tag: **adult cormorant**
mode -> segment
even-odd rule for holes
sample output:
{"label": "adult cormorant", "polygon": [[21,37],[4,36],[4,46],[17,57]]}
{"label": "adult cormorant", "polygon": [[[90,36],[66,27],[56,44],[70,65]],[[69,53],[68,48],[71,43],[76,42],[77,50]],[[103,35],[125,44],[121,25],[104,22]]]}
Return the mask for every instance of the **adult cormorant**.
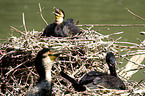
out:
{"label": "adult cormorant", "polygon": [[52,88],[51,73],[51,69],[55,60],[59,55],[59,54],[63,52],[61,51],[56,50],[49,48],[44,48],[38,52],[34,62],[35,62],[35,66],[38,73],[40,77],[40,78],[37,85],[31,90],[30,91],[27,95],[28,96],[34,95],[38,96],[36,95],[41,96],[51,96],[52,94]]}
{"label": "adult cormorant", "polygon": [[81,33],[81,31],[75,26],[72,18],[68,19],[65,21],[64,20],[65,15],[63,11],[64,10],[58,9],[54,7],[55,12],[53,12],[55,16],[55,21],[52,23],[48,25],[47,26],[44,31],[42,35],[40,36],[44,36],[51,37],[49,36],[60,37],[71,37],[77,34]]}
{"label": "adult cormorant", "polygon": [[125,90],[125,85],[122,80],[118,77],[116,73],[115,62],[115,57],[113,53],[112,52],[108,52],[106,56],[106,61],[109,67],[110,72],[110,76],[109,74],[102,73],[102,72],[95,71],[91,71],[85,75],[84,76],[79,82],[77,82],[72,78],[62,71],[60,72],[61,76],[65,78],[71,82],[73,86],[76,91],[85,91],[85,86],[86,86],[91,89],[96,89],[98,85],[101,86],[111,89],[114,89]]}

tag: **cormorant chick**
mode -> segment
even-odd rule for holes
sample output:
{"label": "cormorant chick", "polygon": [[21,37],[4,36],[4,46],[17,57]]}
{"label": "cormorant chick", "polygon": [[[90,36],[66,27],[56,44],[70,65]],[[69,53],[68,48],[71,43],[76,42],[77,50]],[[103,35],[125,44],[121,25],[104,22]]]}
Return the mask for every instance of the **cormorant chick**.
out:
{"label": "cormorant chick", "polygon": [[[108,52],[106,56],[106,61],[109,67],[110,72],[110,76],[109,74],[102,73],[102,72],[95,71],[91,71],[85,75],[84,76],[79,82],[77,82],[72,78],[62,71],[61,70],[61,74],[60,72],[61,76],[65,78],[71,82],[76,91],[84,91],[84,87],[86,86],[91,89],[96,89],[97,87],[97,85],[105,87],[110,89],[114,89],[125,90],[125,85],[121,79],[117,76],[115,66],[115,57],[113,53],[112,52]],[[77,88],[75,87],[76,85],[77,87]]]}
{"label": "cormorant chick", "polygon": [[55,60],[59,55],[61,52],[62,54],[62,51],[54,50],[50,48],[43,48],[42,50],[38,52],[34,62],[35,62],[35,66],[38,73],[40,77],[40,78],[37,85],[32,89],[30,93],[27,94],[27,96],[35,95],[38,96],[36,95],[41,96],[52,96],[52,86],[51,73],[51,69]]}
{"label": "cormorant chick", "polygon": [[48,25],[47,26],[44,31],[42,35],[40,36],[44,36],[51,37],[51,36],[58,37],[71,37],[77,34],[81,33],[81,31],[75,26],[72,18],[68,19],[65,21],[64,20],[65,15],[63,11],[64,10],[58,9],[54,7],[55,12],[53,12],[55,16],[55,22],[52,23]]}

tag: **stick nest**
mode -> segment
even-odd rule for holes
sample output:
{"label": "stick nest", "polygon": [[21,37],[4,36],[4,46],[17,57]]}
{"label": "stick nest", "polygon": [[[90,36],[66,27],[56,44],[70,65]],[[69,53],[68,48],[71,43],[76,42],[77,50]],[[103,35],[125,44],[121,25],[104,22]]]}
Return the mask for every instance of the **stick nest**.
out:
{"label": "stick nest", "polygon": [[[62,54],[58,57],[53,66],[52,71],[53,89],[53,93],[57,95],[104,95],[102,94],[115,95],[134,95],[138,94],[142,95],[145,94],[145,84],[143,80],[139,82],[133,82],[127,78],[122,75],[118,76],[123,80],[126,85],[127,90],[119,90],[100,88],[100,87],[95,90],[90,90],[88,89],[84,92],[76,92],[68,81],[61,77],[59,73],[62,67],[66,73],[77,80],[80,80],[87,72],[96,70],[102,72],[109,74],[108,67],[106,63],[105,58],[106,54],[109,50],[115,53],[116,59],[116,65],[122,64],[122,60],[126,58],[129,62],[129,56],[145,54],[145,45],[141,44],[137,44],[128,42],[119,42],[121,37],[115,40],[110,36],[114,35],[118,35],[124,32],[113,33],[108,35],[104,35],[92,29],[92,27],[86,28],[85,29],[81,28],[82,33],[78,36],[72,37],[66,37],[62,38],[56,37],[49,37],[45,38],[39,36],[43,32],[33,31],[21,31],[11,26],[12,32],[16,32],[21,33],[19,37],[12,36],[7,39],[7,41],[0,45],[2,53],[0,57],[0,70],[1,78],[0,76],[1,90],[1,95],[24,95],[29,92],[32,87],[35,86],[40,76],[38,75],[34,65],[34,59],[38,51],[45,47],[50,47],[62,50],[63,49],[68,50],[68,52]],[[118,75],[125,67],[119,68],[120,67],[116,66]],[[138,70],[145,68],[143,64],[139,64]]]}

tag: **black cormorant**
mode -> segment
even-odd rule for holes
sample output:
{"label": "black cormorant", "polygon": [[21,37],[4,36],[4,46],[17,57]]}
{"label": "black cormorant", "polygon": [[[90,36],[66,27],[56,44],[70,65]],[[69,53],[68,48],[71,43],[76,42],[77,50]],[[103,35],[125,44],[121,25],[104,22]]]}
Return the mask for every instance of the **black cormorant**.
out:
{"label": "black cormorant", "polygon": [[85,74],[83,78],[80,78],[82,79],[78,82],[77,82],[72,78],[62,71],[60,72],[61,76],[65,78],[71,82],[73,86],[76,91],[85,91],[85,86],[86,86],[91,89],[96,89],[97,87],[97,85],[105,87],[110,89],[114,89],[125,90],[125,85],[121,79],[117,76],[115,66],[115,57],[113,53],[112,52],[108,52],[106,56],[106,61],[109,67],[110,72],[110,76],[109,74],[101,73],[103,72],[93,71],[88,72],[90,73]]}
{"label": "black cormorant", "polygon": [[51,96],[52,94],[52,88],[51,73],[51,69],[55,60],[59,55],[59,54],[63,52],[61,51],[56,50],[49,48],[43,48],[42,50],[38,52],[34,62],[35,62],[35,66],[38,73],[40,77],[40,78],[37,85],[31,90],[30,91],[27,95],[28,96],[34,95],[39,96]]}
{"label": "black cormorant", "polygon": [[60,37],[71,37],[77,34],[81,33],[81,31],[75,26],[72,18],[68,19],[65,21],[64,20],[65,15],[63,11],[63,10],[55,8],[54,7],[55,11],[56,12],[53,12],[55,16],[55,21],[52,23],[48,25],[47,26],[44,31],[42,35],[40,36],[44,36],[51,37],[49,36]]}

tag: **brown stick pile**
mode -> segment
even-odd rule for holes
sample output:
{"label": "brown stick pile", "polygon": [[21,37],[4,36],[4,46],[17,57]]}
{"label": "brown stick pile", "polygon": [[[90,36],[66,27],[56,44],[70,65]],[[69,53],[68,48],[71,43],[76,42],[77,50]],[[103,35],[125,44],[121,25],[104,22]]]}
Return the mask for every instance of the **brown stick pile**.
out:
{"label": "brown stick pile", "polygon": [[[23,15],[24,31],[21,31],[16,28],[11,27],[12,32],[17,32],[21,35],[18,37],[12,36],[8,38],[5,42],[0,44],[0,50],[2,53],[0,56],[0,85],[1,83],[0,90],[0,95],[11,95],[15,96],[20,95],[24,95],[29,92],[32,87],[35,86],[39,78],[39,76],[35,69],[34,63],[34,59],[38,51],[45,47],[51,47],[62,50],[63,49],[68,50],[68,52],[61,54],[59,58],[56,61],[52,69],[53,91],[56,95],[68,95],[66,94],[73,95],[106,95],[104,94],[111,95],[138,95],[136,94],[145,95],[145,83],[143,78],[138,82],[134,82],[128,78],[124,75],[126,71],[122,71],[126,67],[119,68],[117,65],[117,72],[119,76],[124,82],[126,84],[127,90],[115,90],[103,88],[96,88],[96,90],[91,90],[87,89],[86,91],[82,92],[76,92],[68,81],[61,77],[59,73],[61,71],[62,67],[66,73],[77,80],[80,80],[82,76],[88,72],[96,70],[102,72],[109,74],[108,67],[105,60],[106,53],[109,51],[115,52],[116,60],[116,65],[121,64],[126,60],[129,62],[131,61],[129,58],[135,55],[141,55],[145,54],[145,44],[143,44],[141,40],[139,43],[140,44],[128,42],[121,42],[121,35],[124,32],[120,32],[104,35],[92,29],[93,26],[85,28],[87,29],[80,28],[82,32],[79,36],[59,38],[60,37],[51,37],[45,38],[40,36],[43,32],[33,31],[27,31],[24,18],[24,13]],[[131,62],[138,66],[136,69],[129,69],[128,72],[134,70],[141,70],[145,68],[145,64],[132,61]],[[120,35],[120,37],[116,39],[111,38],[112,35]]]}

